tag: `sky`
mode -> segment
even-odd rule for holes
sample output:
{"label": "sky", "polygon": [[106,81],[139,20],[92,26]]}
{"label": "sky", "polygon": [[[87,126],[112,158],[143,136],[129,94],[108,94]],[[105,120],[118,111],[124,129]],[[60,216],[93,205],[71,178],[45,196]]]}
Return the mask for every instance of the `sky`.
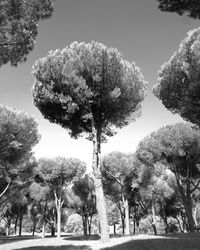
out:
{"label": "sky", "polygon": [[189,31],[200,26],[200,21],[191,19],[170,13],[164,13],[157,9],[157,0],[56,0],[53,16],[49,19],[39,23],[39,31],[34,50],[29,54],[26,62],[21,64],[16,68],[9,65],[5,65],[0,68],[0,103],[26,112],[33,116],[38,122],[38,129],[41,136],[41,141],[33,148],[36,158],[43,157],[52,157],[56,156],[75,157],[85,161],[90,168],[92,161],[92,143],[83,138],[76,139],[71,139],[66,130],[44,119],[40,112],[34,105],[31,90],[34,83],[34,78],[31,73],[34,62],[38,59],[47,55],[50,50],[61,49],[70,45],[73,41],[84,42],[94,41],[102,43],[109,47],[117,48],[122,54],[125,59],[131,62],[133,61],[139,66],[146,81],[148,81],[148,89],[146,97],[142,104],[142,115],[134,122],[119,130],[115,136],[109,139],[107,143],[102,145],[102,156],[113,151],[119,151],[127,153],[133,153],[139,142],[147,135],[165,125],[183,121],[179,116],[173,114],[165,108],[162,104],[152,93],[152,89],[153,85],[157,84],[158,72],[163,64],[170,59],[172,55],[179,47],[180,43]]}

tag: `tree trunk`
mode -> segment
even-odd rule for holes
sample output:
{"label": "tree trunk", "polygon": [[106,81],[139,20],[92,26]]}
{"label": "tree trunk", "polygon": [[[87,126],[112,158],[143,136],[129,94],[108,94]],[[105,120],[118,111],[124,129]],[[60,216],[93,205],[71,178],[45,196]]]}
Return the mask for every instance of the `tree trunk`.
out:
{"label": "tree trunk", "polygon": [[46,225],[45,221],[43,221],[42,230],[42,238],[45,238],[45,225]]}
{"label": "tree trunk", "polygon": [[114,236],[116,233],[116,223],[114,221],[113,228]]}
{"label": "tree trunk", "polygon": [[34,236],[36,227],[36,223],[34,221],[33,226],[32,236]]}
{"label": "tree trunk", "polygon": [[93,171],[93,176],[95,189],[96,197],[96,203],[99,220],[101,229],[101,241],[106,243],[109,239],[108,222],[107,216],[105,199],[103,189],[101,177],[100,166],[100,155],[101,151],[100,150],[100,146],[101,134],[99,130],[94,127],[94,125],[92,126],[93,138],[93,165],[92,163]]}
{"label": "tree trunk", "polygon": [[188,228],[189,232],[194,233],[195,231],[195,226],[192,210],[192,205],[191,196],[189,190],[187,189],[191,188],[187,185],[186,189],[187,196],[185,195],[182,185],[181,185],[179,180],[177,176],[178,175],[175,175],[176,177],[177,184],[179,191],[180,194],[183,202],[183,205],[185,210],[186,218],[187,216]]}
{"label": "tree trunk", "polygon": [[125,232],[125,222],[124,218],[121,217],[122,223],[122,233],[124,236]]}
{"label": "tree trunk", "polygon": [[84,215],[82,216],[83,228],[84,236],[87,236],[88,229],[87,228],[87,219]]}
{"label": "tree trunk", "polygon": [[180,222],[179,218],[177,217],[175,217],[178,223],[180,231],[183,233],[184,232],[183,227]]}
{"label": "tree trunk", "polygon": [[153,229],[155,235],[157,235],[156,221],[155,212],[154,204],[152,202],[152,218],[151,222]]}
{"label": "tree trunk", "polygon": [[125,235],[129,235],[130,233],[130,229],[129,214],[129,206],[128,201],[126,198],[124,203],[125,209]]}
{"label": "tree trunk", "polygon": [[20,215],[19,220],[19,236],[23,235],[22,234],[22,227],[23,215]]}
{"label": "tree trunk", "polygon": [[61,212],[62,204],[61,199],[57,199],[56,203],[57,215],[57,238],[60,238],[61,236]]}
{"label": "tree trunk", "polygon": [[16,236],[17,233],[17,229],[18,219],[18,215],[15,220],[15,225],[14,230]]}
{"label": "tree trunk", "polygon": [[6,236],[9,236],[9,226],[7,226],[6,229]]}
{"label": "tree trunk", "polygon": [[53,223],[51,226],[51,236],[55,236],[55,225]]}

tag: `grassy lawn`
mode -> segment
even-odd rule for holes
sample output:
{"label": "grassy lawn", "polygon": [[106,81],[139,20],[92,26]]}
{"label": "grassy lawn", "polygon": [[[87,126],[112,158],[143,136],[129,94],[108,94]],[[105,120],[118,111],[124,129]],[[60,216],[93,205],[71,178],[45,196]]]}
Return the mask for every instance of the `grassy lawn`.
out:
{"label": "grassy lawn", "polygon": [[200,250],[200,234],[177,234],[173,235],[164,235],[160,236],[146,235],[142,235],[125,237],[111,238],[109,243],[103,244],[99,241],[97,236],[86,238],[82,236],[77,236],[63,237],[59,239],[48,237],[44,239],[39,238],[25,237],[21,239],[18,237],[5,237],[4,240],[1,236],[0,243],[0,250],[12,250],[16,249],[31,250],[88,250],[92,249],[117,250],[177,250]]}

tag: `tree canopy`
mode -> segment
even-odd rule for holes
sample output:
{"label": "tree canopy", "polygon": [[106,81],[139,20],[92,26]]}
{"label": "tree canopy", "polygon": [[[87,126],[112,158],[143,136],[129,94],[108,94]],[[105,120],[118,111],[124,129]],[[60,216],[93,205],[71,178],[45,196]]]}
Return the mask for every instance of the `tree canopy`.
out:
{"label": "tree canopy", "polygon": [[75,42],[62,50],[51,51],[45,58],[37,60],[33,68],[33,73],[36,79],[33,89],[34,104],[38,107],[44,117],[52,122],[56,123],[69,130],[70,134],[75,138],[85,132],[92,133],[92,118],[96,127],[100,127],[104,134],[109,136],[113,135],[110,129],[113,125],[117,127],[122,127],[139,115],[141,106],[141,102],[144,98],[146,91],[146,84],[138,67],[133,63],[129,63],[123,59],[121,55],[116,49],[108,48],[102,44],[94,42],[88,43],[79,43]]}
{"label": "tree canopy", "polygon": [[38,33],[38,25],[39,21],[49,17],[52,15],[53,7],[53,0],[0,0],[0,28],[1,26],[0,35],[0,66],[9,62],[10,62],[12,66],[17,66],[18,63],[25,61],[28,54],[34,47],[36,38]]}
{"label": "tree canopy", "polygon": [[154,86],[153,92],[162,102],[166,108],[173,112],[178,114],[183,117],[183,119],[187,120],[200,126],[200,103],[199,99],[200,91],[200,50],[200,27],[189,32],[186,38],[182,42],[178,51],[174,53],[170,60],[162,66],[161,70],[159,73],[158,84]]}
{"label": "tree canopy", "polygon": [[159,2],[159,6],[158,6],[161,11],[168,12],[178,13],[180,15],[186,14],[187,16],[191,18],[200,19],[200,4],[199,0],[156,0]]}
{"label": "tree canopy", "polygon": [[11,182],[15,180],[20,180],[20,176],[24,181],[28,172],[31,173],[29,169],[35,166],[35,160],[31,159],[32,153],[32,149],[39,141],[40,137],[37,130],[38,123],[30,116],[24,112],[20,111],[4,106],[0,106],[0,176],[1,180],[6,184],[1,187],[0,193],[4,191],[5,185],[10,185]]}
{"label": "tree canopy", "polygon": [[174,125],[169,125],[160,129],[157,131],[152,133],[141,141],[136,152],[138,159],[146,165],[154,168],[155,164],[159,162],[166,165],[174,174],[176,179],[178,189],[185,209],[188,222],[189,231],[194,232],[194,222],[192,214],[192,206],[193,206],[191,197],[194,192],[199,186],[200,170],[199,166],[200,158],[200,137],[199,130],[192,128],[189,124],[183,123],[178,123]]}

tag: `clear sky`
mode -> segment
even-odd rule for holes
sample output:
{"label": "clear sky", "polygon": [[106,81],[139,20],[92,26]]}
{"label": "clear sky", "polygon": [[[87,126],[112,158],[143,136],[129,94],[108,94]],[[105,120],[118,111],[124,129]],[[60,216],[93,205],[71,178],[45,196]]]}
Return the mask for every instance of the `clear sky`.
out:
{"label": "clear sky", "polygon": [[77,140],[70,138],[67,131],[55,124],[51,124],[48,120],[45,120],[37,109],[33,104],[31,89],[34,82],[34,78],[31,74],[32,66],[38,58],[46,56],[49,50],[61,49],[69,45],[74,41],[82,42],[83,41],[88,42],[92,40],[103,43],[107,46],[112,47],[117,47],[127,61],[135,61],[140,68],[145,79],[149,83],[147,97],[143,103],[142,116],[126,127],[118,131],[118,134],[109,139],[108,143],[102,145],[102,153],[105,154],[112,151],[117,150],[124,152],[134,152],[139,141],[149,133],[165,125],[177,122],[183,120],[178,116],[173,114],[165,109],[161,102],[154,97],[152,93],[152,86],[157,83],[158,72],[162,64],[167,61],[178,48],[180,43],[185,37],[188,31],[199,26],[200,26],[200,21],[195,21],[186,17],[181,17],[176,14],[164,13],[158,10],[156,0],[56,0],[55,5],[55,10],[51,19],[45,20],[39,24],[39,32],[35,48],[29,55],[27,61],[16,68],[6,65],[0,68],[0,102],[7,105],[27,112],[35,117],[39,124],[39,133],[42,135],[40,143],[34,148],[36,158],[44,156],[51,157],[55,156],[76,157],[91,165],[92,151],[92,143],[82,138]]}

